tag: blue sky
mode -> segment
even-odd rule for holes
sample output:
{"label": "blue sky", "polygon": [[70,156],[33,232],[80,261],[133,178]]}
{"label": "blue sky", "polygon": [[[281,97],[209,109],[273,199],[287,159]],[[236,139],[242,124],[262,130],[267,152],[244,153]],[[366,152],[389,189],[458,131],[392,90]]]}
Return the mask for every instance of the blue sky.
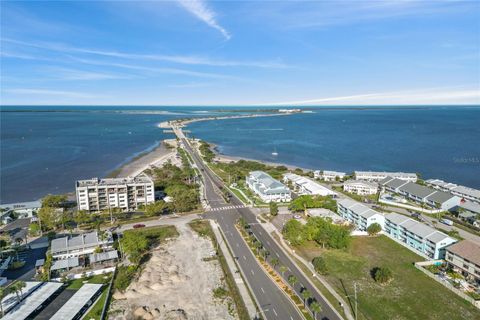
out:
{"label": "blue sky", "polygon": [[1,1],[1,104],[152,105],[272,105],[475,104],[480,104],[480,1],[256,1],[119,1]]}

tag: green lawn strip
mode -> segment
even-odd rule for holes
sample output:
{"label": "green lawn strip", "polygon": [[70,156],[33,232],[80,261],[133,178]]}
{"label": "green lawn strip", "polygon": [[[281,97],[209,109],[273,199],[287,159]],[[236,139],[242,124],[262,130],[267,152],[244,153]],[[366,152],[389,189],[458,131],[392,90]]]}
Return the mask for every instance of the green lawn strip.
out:
{"label": "green lawn strip", "polygon": [[[302,262],[295,257],[291,255],[290,256],[300,268],[301,268],[305,275],[307,275],[309,279],[322,294],[339,313],[342,317],[346,318],[343,308],[339,306],[339,301],[335,297],[317,278],[312,276],[310,269]],[[278,241],[278,236],[275,232],[271,235]]]}
{"label": "green lawn strip", "polygon": [[105,302],[106,299],[108,294],[108,288],[109,286],[107,284],[102,287],[102,292],[100,296],[97,300],[94,305],[84,317],[85,320],[95,319],[96,320],[100,320]]}
{"label": "green lawn strip", "polygon": [[[327,263],[328,273],[325,277],[340,295],[348,297],[353,307],[354,282],[357,282],[358,294],[358,319],[460,319],[476,319],[480,317],[480,311],[472,305],[414,267],[413,263],[424,259],[385,236],[377,237],[354,237],[351,246],[348,250],[323,250],[310,244],[310,248],[297,248],[297,252],[309,261],[316,256],[322,255]],[[391,268],[394,277],[393,281],[387,285],[377,284],[370,275],[372,269],[379,266]]]}
{"label": "green lawn strip", "polygon": [[[77,279],[72,280],[68,286],[67,289],[77,290],[82,287],[84,283],[102,284],[106,284],[110,281],[111,273],[107,273],[109,274],[102,274],[96,275],[89,277]],[[107,276],[107,279],[103,278]]]}
{"label": "green lawn strip", "polygon": [[[218,259],[224,274],[226,282],[229,288],[228,293],[233,300],[236,306],[237,313],[240,320],[246,320],[250,319],[247,309],[236,284],[232,274],[231,274],[224,256],[220,249],[218,252]],[[209,237],[216,248],[217,240],[211,228],[210,224],[207,220],[203,220],[197,219],[189,223],[190,227],[200,235],[205,237]]]}

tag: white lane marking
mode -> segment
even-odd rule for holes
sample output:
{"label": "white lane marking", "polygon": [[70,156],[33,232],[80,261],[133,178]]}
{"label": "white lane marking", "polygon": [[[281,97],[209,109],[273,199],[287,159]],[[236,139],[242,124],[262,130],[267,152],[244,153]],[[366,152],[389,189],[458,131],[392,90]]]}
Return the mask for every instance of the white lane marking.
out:
{"label": "white lane marking", "polygon": [[246,259],[245,254],[243,257],[245,261]]}
{"label": "white lane marking", "polygon": [[261,291],[265,294],[265,292],[263,288],[264,287],[261,287]]}
{"label": "white lane marking", "polygon": [[253,276],[254,274],[254,272],[251,268],[251,272]]}
{"label": "white lane marking", "polygon": [[275,253],[278,258],[279,258],[279,255],[276,251]]}
{"label": "white lane marking", "polygon": [[270,246],[270,242],[268,240],[266,241],[269,246]]}
{"label": "white lane marking", "polygon": [[290,316],[290,319],[293,320],[293,318],[294,317]]}
{"label": "white lane marking", "polygon": [[262,235],[262,233],[263,232],[259,231],[259,234]]}
{"label": "white lane marking", "polygon": [[279,316],[278,315],[274,308],[272,308],[273,312],[274,312],[275,316]]}

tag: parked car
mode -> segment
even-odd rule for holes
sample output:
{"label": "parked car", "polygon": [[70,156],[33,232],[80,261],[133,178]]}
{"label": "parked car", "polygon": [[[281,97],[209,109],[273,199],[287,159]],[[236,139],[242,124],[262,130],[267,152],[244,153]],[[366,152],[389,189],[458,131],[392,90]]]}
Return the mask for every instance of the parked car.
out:
{"label": "parked car", "polygon": [[418,219],[421,219],[421,215],[418,213],[412,213],[411,216]]}
{"label": "parked car", "polygon": [[294,215],[294,218],[297,219],[301,219],[301,216],[299,215]]}
{"label": "parked car", "polygon": [[453,221],[452,221],[448,219],[441,219],[440,222],[444,224],[449,226],[453,226]]}
{"label": "parked car", "polygon": [[134,230],[135,229],[140,228],[144,228],[145,226],[145,224],[137,224],[133,225]]}

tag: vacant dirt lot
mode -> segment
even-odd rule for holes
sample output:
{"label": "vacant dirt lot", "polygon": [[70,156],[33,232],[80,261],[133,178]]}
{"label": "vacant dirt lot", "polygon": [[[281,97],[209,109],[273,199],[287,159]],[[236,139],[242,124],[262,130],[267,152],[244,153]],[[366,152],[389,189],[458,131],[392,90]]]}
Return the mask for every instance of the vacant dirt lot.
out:
{"label": "vacant dirt lot", "polygon": [[110,309],[113,313],[109,318],[114,319],[166,319],[170,320],[191,319],[236,319],[229,312],[229,308],[226,301],[213,297],[213,289],[227,286],[222,282],[223,274],[220,266],[217,260],[203,261],[215,251],[210,241],[197,235],[184,221],[175,225],[179,233],[179,237],[156,248],[137,281],[133,282],[123,294],[118,292],[113,295],[115,299]]}

